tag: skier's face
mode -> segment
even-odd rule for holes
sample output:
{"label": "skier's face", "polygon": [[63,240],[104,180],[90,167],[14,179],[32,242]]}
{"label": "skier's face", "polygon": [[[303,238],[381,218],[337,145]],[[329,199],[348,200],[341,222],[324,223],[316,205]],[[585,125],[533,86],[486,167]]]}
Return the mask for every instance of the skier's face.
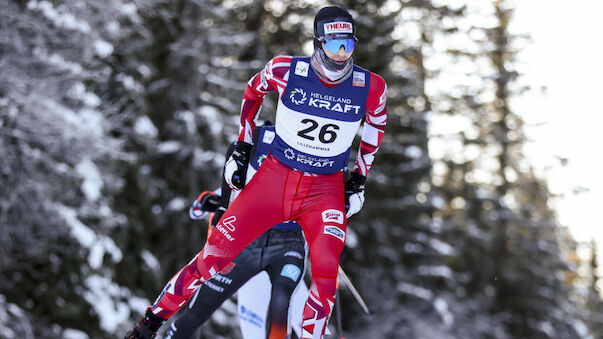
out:
{"label": "skier's face", "polygon": [[325,41],[322,42],[322,47],[324,51],[327,56],[328,57],[336,63],[341,65],[345,63],[352,55],[353,53],[353,49],[348,52],[346,51],[345,46],[341,45],[337,53],[335,53],[325,46]]}

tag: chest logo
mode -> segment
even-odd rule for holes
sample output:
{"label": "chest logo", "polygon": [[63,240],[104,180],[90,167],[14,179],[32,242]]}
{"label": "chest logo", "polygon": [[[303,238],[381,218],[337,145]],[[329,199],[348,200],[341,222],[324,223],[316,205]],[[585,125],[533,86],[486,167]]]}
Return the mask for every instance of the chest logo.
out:
{"label": "chest logo", "polygon": [[304,104],[307,98],[305,91],[299,88],[296,88],[290,92],[290,101],[297,105],[300,105]]}

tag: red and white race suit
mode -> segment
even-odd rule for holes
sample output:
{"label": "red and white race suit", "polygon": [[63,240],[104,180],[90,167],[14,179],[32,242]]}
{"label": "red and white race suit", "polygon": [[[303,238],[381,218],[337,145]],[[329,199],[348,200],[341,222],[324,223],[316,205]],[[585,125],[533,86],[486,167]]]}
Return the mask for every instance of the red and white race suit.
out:
{"label": "red and white race suit", "polygon": [[293,220],[300,224],[309,247],[312,278],[308,299],[303,312],[302,338],[322,338],[334,302],[339,258],[344,245],[347,223],[344,206],[343,169],[347,164],[351,144],[363,117],[365,123],[354,171],[367,176],[385,129],[387,86],[380,76],[356,66],[348,79],[338,85],[329,85],[322,82],[311,67],[309,58],[280,56],[272,59],[261,72],[252,77],[246,88],[242,104],[240,141],[252,143],[252,133],[264,96],[271,91],[278,91],[279,97],[276,120],[276,133],[271,153],[245,188],[224,214],[202,250],[170,280],[151,309],[155,314],[166,319],[182,307],[202,283],[218,272],[251,242],[272,226],[288,220]]}

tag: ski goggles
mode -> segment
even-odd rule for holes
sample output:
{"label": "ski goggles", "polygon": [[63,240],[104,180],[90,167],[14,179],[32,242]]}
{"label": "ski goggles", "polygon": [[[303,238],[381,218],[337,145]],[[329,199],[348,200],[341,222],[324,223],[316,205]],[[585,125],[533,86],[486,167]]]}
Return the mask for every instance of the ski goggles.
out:
{"label": "ski goggles", "polygon": [[356,38],[334,39],[327,39],[323,38],[321,41],[325,49],[333,53],[338,53],[342,46],[344,48],[346,53],[350,53],[354,50],[356,42]]}

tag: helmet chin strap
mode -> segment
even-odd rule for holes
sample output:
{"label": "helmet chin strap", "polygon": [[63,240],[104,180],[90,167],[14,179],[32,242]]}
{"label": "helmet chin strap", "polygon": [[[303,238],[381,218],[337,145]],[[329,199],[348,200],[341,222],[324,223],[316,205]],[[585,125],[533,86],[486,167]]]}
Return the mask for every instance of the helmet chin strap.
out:
{"label": "helmet chin strap", "polygon": [[331,81],[335,81],[339,80],[348,74],[350,70],[353,66],[353,58],[350,57],[346,62],[342,64],[338,64],[328,57],[325,52],[320,41],[314,38],[314,53],[313,58],[317,60],[322,68],[323,74],[325,76]]}

